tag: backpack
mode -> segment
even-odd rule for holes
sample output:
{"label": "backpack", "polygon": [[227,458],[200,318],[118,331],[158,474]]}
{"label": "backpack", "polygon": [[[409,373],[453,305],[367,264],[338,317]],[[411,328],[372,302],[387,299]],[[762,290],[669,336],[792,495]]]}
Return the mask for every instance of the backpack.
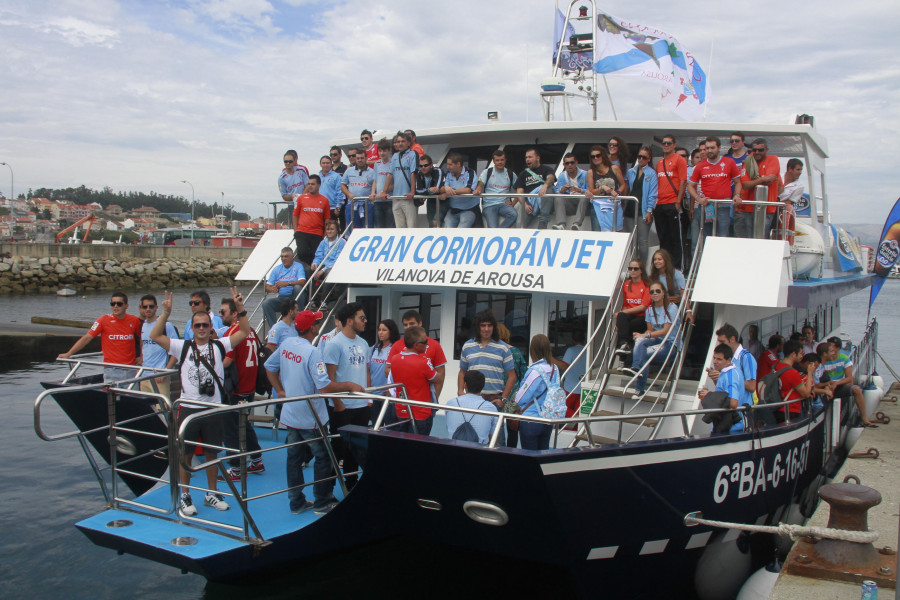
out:
{"label": "backpack", "polygon": [[257,356],[258,366],[256,382],[256,394],[263,396],[271,396],[272,386],[268,378],[266,369],[264,367],[265,362],[273,352],[266,344],[260,344],[257,348]]}
{"label": "backpack", "polygon": [[[509,190],[513,191],[515,181],[514,176],[510,168],[505,169],[509,179]],[[484,184],[485,190],[494,171],[494,167],[489,167],[487,170]]]}
{"label": "backpack", "polygon": [[774,404],[784,401],[781,390],[780,376],[792,367],[788,366],[766,375],[762,379],[757,382],[757,394],[760,404]]}
{"label": "backpack", "polygon": [[566,402],[567,392],[560,385],[558,368],[554,365],[552,374],[550,380],[541,370],[537,371],[547,387],[543,402],[539,406],[539,413],[542,418],[560,418],[565,417],[567,407]]}
{"label": "backpack", "polygon": [[[463,412],[463,423],[459,425],[453,433],[452,438],[453,440],[470,442],[476,443],[480,443],[480,439],[471,422],[471,420],[475,418],[476,414],[472,414],[470,419],[466,420],[466,416]],[[478,407],[480,409],[484,402]],[[459,405],[458,400],[457,401],[457,405]]]}

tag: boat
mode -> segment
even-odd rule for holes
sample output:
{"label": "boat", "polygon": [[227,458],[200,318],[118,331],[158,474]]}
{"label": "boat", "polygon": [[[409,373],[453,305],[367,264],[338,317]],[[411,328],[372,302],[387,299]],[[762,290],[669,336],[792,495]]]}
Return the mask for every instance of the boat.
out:
{"label": "boat", "polygon": [[[580,404],[573,417],[539,421],[554,424],[551,450],[529,451],[498,444],[505,419],[528,419],[502,413],[488,445],[452,440],[437,424],[432,435],[401,433],[382,423],[392,404],[423,405],[404,398],[388,399],[373,427],[344,426],[339,433],[359,457],[363,476],[349,492],[338,469],[336,496],[341,502],[327,515],[291,515],[283,491],[284,432],[263,416],[274,403],[308,399],[259,400],[253,417],[238,407],[211,406],[192,420],[230,412],[256,421],[269,470],[221,486],[235,510],[186,516],[177,507],[177,483],[165,475],[185,463],[183,430],[170,426],[180,402],[81,375],[92,360],[73,357],[71,374],[36,398],[35,430],[44,440],[78,439],[103,490],[104,508],[75,525],[94,543],[224,582],[245,580],[398,534],[486,552],[508,559],[544,563],[567,573],[581,597],[708,598],[738,590],[753,563],[772,559],[752,556],[746,533],[692,523],[690,515],[737,524],[774,524],[808,519],[817,504],[816,489],[832,477],[848,453],[848,429],[855,425],[852,406],[836,401],[775,426],[762,425],[763,406],[741,409],[752,426],[742,433],[714,435],[705,419],[723,414],[723,409],[703,407],[696,393],[707,386],[716,329],[726,322],[736,326],[746,340],[755,325],[762,340],[812,325],[821,339],[840,331],[840,299],[871,286],[873,276],[841,262],[829,225],[828,197],[823,193],[828,145],[809,118],[792,125],[630,121],[573,121],[487,125],[418,131],[418,141],[439,166],[454,151],[478,172],[488,165],[493,151],[503,147],[515,172],[521,170],[526,149],[537,146],[545,164],[557,165],[571,151],[583,168],[591,146],[614,135],[658,151],[664,133],[689,142],[738,131],[766,139],[773,155],[804,160],[811,210],[796,216],[795,236],[768,240],[759,227],[754,238],[705,237],[692,257],[679,315],[694,314],[664,365],[648,370],[648,394],[635,398],[635,380],[614,357],[614,323],[627,263],[635,247],[635,233],[513,228],[353,230],[328,279],[347,286],[338,301],[314,300],[331,309],[345,301],[361,302],[369,319],[368,340],[379,320],[418,309],[430,336],[441,341],[448,355],[446,382],[457,379],[459,350],[473,314],[490,306],[511,331],[513,345],[525,345],[535,333],[547,333],[557,354],[570,344],[576,327],[586,334]],[[293,239],[290,230],[265,233],[236,279],[261,282]],[[860,384],[873,373],[878,324],[873,321],[851,353]],[[41,428],[41,409],[53,398],[78,426],[75,431],[55,435]],[[135,380],[151,379],[159,373],[135,366]],[[360,396],[384,400],[378,389]],[[345,149],[357,143],[350,139],[336,142]],[[450,384],[440,402],[453,396]],[[225,474],[221,455],[214,464]]]}
{"label": "boat", "polygon": [[77,295],[77,291],[71,288],[65,287],[57,290],[56,295],[62,297],[69,297]]}

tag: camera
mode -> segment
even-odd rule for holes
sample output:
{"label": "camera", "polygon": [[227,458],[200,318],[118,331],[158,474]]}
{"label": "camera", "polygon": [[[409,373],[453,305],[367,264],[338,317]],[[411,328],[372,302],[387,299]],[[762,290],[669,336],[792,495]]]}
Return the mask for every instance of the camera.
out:
{"label": "camera", "polygon": [[206,380],[201,382],[198,388],[199,393],[210,397],[215,394],[215,388],[214,384],[212,380]]}

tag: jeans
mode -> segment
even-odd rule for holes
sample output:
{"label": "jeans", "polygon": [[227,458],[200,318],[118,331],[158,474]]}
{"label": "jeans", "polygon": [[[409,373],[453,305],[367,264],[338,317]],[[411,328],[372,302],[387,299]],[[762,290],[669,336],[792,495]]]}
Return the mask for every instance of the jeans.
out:
{"label": "jeans", "polygon": [[754,212],[744,212],[736,211],[734,217],[734,233],[736,238],[754,238]]}
{"label": "jeans", "polygon": [[[637,244],[636,249],[638,258],[646,264],[648,261],[648,240],[652,221],[648,224],[643,216],[631,217],[625,216],[623,219],[623,231],[627,233],[631,232],[634,227],[635,231]],[[635,219],[637,221],[635,229]]]}
{"label": "jeans", "polygon": [[552,426],[533,422],[521,421],[519,429],[519,435],[522,449],[535,450],[549,450],[550,438],[552,431]]}
{"label": "jeans", "polygon": [[712,223],[706,223],[705,218],[705,207],[700,205],[694,206],[694,217],[691,224],[691,251],[693,255],[696,251],[696,247],[698,243],[701,230],[703,231],[706,236],[712,235]]}
{"label": "jeans", "polygon": [[465,210],[455,213],[451,209],[446,215],[444,222],[444,228],[470,228],[474,226],[476,215],[475,210]]}
{"label": "jeans", "polygon": [[[673,343],[671,339],[664,344],[662,342],[664,338],[660,337],[653,338],[647,337],[636,341],[633,352],[632,368],[637,371],[646,364],[653,363],[661,363],[666,358]],[[646,379],[646,372],[642,372],[637,378],[635,386],[638,393],[642,393],[645,391]]]}
{"label": "jeans", "polygon": [[[342,411],[333,411],[331,419],[331,433],[337,435],[339,428],[345,425],[358,425],[367,428],[369,420],[370,408],[366,406],[358,408],[346,409]],[[355,486],[359,476],[354,473],[359,470],[359,463],[357,458],[339,436],[332,441],[335,454],[338,460],[343,460],[343,473],[353,473],[344,476],[348,490]]]}
{"label": "jeans", "polygon": [[732,212],[733,206],[729,204],[716,204],[715,215],[716,220],[715,225],[715,230],[714,235],[717,237],[730,237],[733,224]]}
{"label": "jeans", "polygon": [[[373,204],[369,203],[366,201],[356,201],[352,211],[352,222],[354,228],[370,228],[374,227],[375,219]],[[364,212],[363,216],[359,215],[361,207]]]}
{"label": "jeans", "polygon": [[433,424],[434,416],[432,415],[425,419],[416,419],[415,424],[416,430],[414,431],[411,419],[401,423],[392,429],[395,431],[409,433],[417,433],[421,435],[430,435]]}
{"label": "jeans", "polygon": [[[325,444],[321,439],[315,439],[320,437],[318,429],[304,430],[289,428],[286,438],[286,444],[290,444],[305,440],[312,440],[307,444],[288,447],[286,464],[287,482],[289,488],[301,486],[305,483],[303,472],[301,466],[305,459],[304,446],[309,447],[315,457],[314,466],[314,474],[315,482],[313,486],[314,508],[321,508],[336,501],[333,494],[334,479],[326,479],[333,476],[334,472]],[[288,490],[291,510],[298,510],[305,504],[306,498],[302,488]]]}
{"label": "jeans", "polygon": [[[224,435],[224,445],[229,448],[239,449],[239,415],[236,411],[223,415]],[[246,440],[246,451],[256,452],[250,456],[248,462],[253,461],[253,462],[262,461],[261,448],[259,444],[255,429],[248,421],[245,426]],[[240,402],[246,400],[252,400],[255,394],[250,394],[244,395],[232,394],[231,396],[234,402]],[[229,467],[236,469],[240,467],[240,458],[229,458],[228,463]],[[233,456],[236,452],[226,451],[226,457]]]}
{"label": "jeans", "polygon": [[136,377],[138,371],[136,370],[113,367],[107,367],[103,369],[104,382],[116,382],[131,379]]}
{"label": "jeans", "polygon": [[369,207],[374,213],[374,223],[376,228],[394,228],[395,224],[391,201],[376,201]]}
{"label": "jeans", "polygon": [[[449,210],[449,201],[440,201],[435,198],[426,199],[426,211],[429,227],[434,227],[437,222],[437,227],[441,227]],[[438,204],[440,204],[440,210],[438,213]]]}
{"label": "jeans", "polygon": [[[263,301],[262,306],[263,313],[266,321],[271,328],[281,317],[280,309],[282,301],[295,298],[300,292],[303,287],[298,285],[292,287],[291,295],[278,295],[270,297]],[[298,305],[302,308],[306,305],[305,294],[298,299]]]}
{"label": "jeans", "polygon": [[547,229],[551,218],[555,211],[555,198],[549,197],[540,197],[540,206],[538,214],[538,229]]}
{"label": "jeans", "polygon": [[518,218],[518,214],[515,208],[504,203],[483,207],[482,212],[488,228],[509,228],[514,226]]}

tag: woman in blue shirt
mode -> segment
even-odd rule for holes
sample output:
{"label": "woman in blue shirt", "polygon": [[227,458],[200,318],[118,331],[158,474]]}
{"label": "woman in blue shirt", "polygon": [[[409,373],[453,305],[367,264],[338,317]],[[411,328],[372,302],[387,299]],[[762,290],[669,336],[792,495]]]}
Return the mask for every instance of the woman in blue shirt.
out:
{"label": "woman in blue shirt", "polygon": [[[540,417],[539,408],[543,402],[547,391],[547,386],[543,378],[550,380],[554,374],[555,367],[553,361],[550,342],[547,336],[542,334],[537,334],[532,338],[530,346],[530,355],[533,362],[526,372],[515,398],[520,414],[532,417]],[[526,421],[520,421],[519,432],[522,449],[539,450],[548,450],[553,426]]]}
{"label": "woman in blue shirt", "polygon": [[[666,301],[665,287],[657,280],[650,285],[651,305],[646,309],[645,316],[648,330],[644,333],[634,333],[635,345],[633,353],[632,367],[621,369],[626,373],[632,376],[637,375],[645,365],[651,362],[661,362],[667,358],[672,345],[677,342],[678,308],[675,304]],[[639,395],[645,392],[646,379],[646,369],[636,378],[635,387]],[[675,330],[670,332],[674,326]]]}
{"label": "woman in blue shirt", "polygon": [[[374,387],[388,384],[385,372],[385,367],[392,345],[401,338],[397,323],[391,319],[385,319],[379,323],[376,331],[377,341],[370,349],[368,366],[371,379],[371,386]],[[372,423],[375,423],[382,407],[382,401],[372,403],[370,416]],[[394,410],[388,410],[387,415],[393,414]],[[384,395],[383,391],[379,393]]]}
{"label": "woman in blue shirt", "polygon": [[675,268],[670,253],[663,249],[659,249],[653,254],[650,266],[649,276],[652,281],[661,283],[666,292],[669,301],[679,305],[685,285],[685,278],[681,271]]}

